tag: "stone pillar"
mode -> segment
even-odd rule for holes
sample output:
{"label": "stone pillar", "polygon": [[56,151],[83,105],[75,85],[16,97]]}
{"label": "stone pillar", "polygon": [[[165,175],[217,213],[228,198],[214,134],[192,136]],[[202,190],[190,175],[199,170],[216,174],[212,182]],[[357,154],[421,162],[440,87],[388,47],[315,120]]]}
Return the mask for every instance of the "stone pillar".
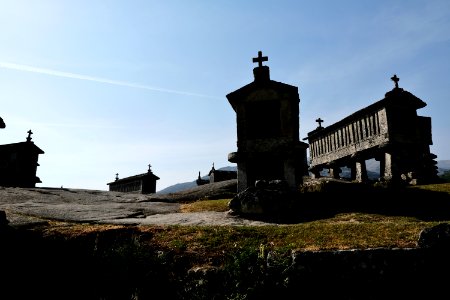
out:
{"label": "stone pillar", "polygon": [[402,166],[399,155],[395,152],[385,152],[384,157],[384,174],[383,176],[384,180],[393,182],[397,183],[401,181],[401,166]]}
{"label": "stone pillar", "polygon": [[383,159],[380,162],[380,169],[384,170],[382,174],[380,170],[380,175],[382,175],[384,180],[387,181],[391,181],[393,177],[393,173],[392,154],[385,151]]}
{"label": "stone pillar", "polygon": [[349,168],[350,168],[350,177],[351,181],[357,180],[356,179],[356,164],[351,164],[346,166]]}
{"label": "stone pillar", "polygon": [[242,192],[243,191],[247,188],[248,178],[247,171],[247,167],[245,162],[240,162],[238,165],[237,175],[238,181],[238,192]]}
{"label": "stone pillar", "polygon": [[295,189],[298,187],[297,185],[302,183],[298,181],[295,164],[294,163],[292,160],[288,160],[284,162],[284,176],[287,183],[290,188]]}
{"label": "stone pillar", "polygon": [[356,173],[355,176],[355,180],[358,182],[366,182],[368,179],[367,173],[365,160],[364,159],[360,159],[356,161],[355,165],[355,169]]}
{"label": "stone pillar", "polygon": [[385,170],[385,156],[383,152],[383,155],[379,155],[381,156],[374,158],[381,163],[380,164],[379,178],[383,178],[384,180],[385,176],[384,178]]}
{"label": "stone pillar", "polygon": [[342,171],[340,167],[336,165],[332,165],[334,166],[330,166],[329,171],[330,178],[331,177],[337,179],[341,178],[340,177],[340,174]]}
{"label": "stone pillar", "polygon": [[320,178],[321,176],[320,171],[321,173],[321,168],[314,167],[310,169],[311,174],[311,178],[313,179]]}

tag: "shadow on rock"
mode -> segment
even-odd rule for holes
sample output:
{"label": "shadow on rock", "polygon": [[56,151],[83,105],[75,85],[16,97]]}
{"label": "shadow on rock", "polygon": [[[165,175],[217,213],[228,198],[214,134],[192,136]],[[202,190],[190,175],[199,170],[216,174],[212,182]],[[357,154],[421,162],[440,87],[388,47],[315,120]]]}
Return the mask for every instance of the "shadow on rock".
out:
{"label": "shadow on rock", "polygon": [[258,181],[254,187],[250,187],[236,195],[229,203],[230,213],[251,219],[280,223],[296,223],[332,217],[337,214],[342,213],[360,212],[364,213],[415,217],[425,221],[450,220],[450,197],[449,193],[430,191],[408,187],[383,187],[328,178],[307,181],[297,190],[292,190],[282,181]]}

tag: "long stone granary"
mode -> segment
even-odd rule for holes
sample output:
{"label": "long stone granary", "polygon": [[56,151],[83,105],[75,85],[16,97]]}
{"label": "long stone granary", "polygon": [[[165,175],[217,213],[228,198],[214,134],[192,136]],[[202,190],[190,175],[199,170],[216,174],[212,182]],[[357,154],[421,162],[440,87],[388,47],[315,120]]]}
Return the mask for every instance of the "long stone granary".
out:
{"label": "long stone granary", "polygon": [[430,145],[432,145],[431,118],[417,115],[417,109],[425,107],[426,103],[412,94],[398,87],[398,78],[395,74],[391,79],[395,82],[395,87],[390,91],[386,93],[384,98],[358,111],[327,127],[322,127],[320,118],[316,120],[320,124],[316,129],[308,133],[307,139],[309,143],[310,154],[309,169],[313,177],[320,177],[321,171],[328,168],[330,177],[338,178],[342,167],[349,167],[351,171],[351,179],[356,181],[363,182],[367,180],[366,160],[374,158],[380,162],[380,180],[392,182],[406,182],[412,184],[423,182],[434,182],[437,178],[436,156],[430,152]]}

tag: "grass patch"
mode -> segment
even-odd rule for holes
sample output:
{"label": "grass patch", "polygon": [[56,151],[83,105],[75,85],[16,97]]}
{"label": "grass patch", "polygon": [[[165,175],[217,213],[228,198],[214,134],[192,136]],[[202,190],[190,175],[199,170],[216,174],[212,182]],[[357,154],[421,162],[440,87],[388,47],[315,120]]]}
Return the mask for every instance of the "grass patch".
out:
{"label": "grass patch", "polygon": [[409,189],[414,189],[430,191],[438,192],[442,192],[450,194],[450,183],[442,183],[438,184],[433,184],[421,185],[411,186],[407,188]]}
{"label": "grass patch", "polygon": [[181,209],[180,207],[181,212],[197,212],[208,211],[225,212],[229,210],[228,206],[228,202],[232,199],[220,199],[218,200],[200,200],[195,202],[189,203],[181,204]]}
{"label": "grass patch", "polygon": [[248,248],[256,250],[263,245],[277,251],[294,250],[329,250],[362,249],[383,247],[388,248],[405,248],[416,247],[420,232],[425,228],[439,224],[439,222],[424,222],[408,217],[388,217],[366,214],[340,214],[333,218],[293,225],[247,226],[169,226],[156,230],[142,225],[141,230],[145,231],[149,230],[153,232],[153,237],[159,244],[170,248],[174,240],[179,242],[183,241],[187,251],[206,253],[216,252],[223,253],[237,248],[241,249]]}

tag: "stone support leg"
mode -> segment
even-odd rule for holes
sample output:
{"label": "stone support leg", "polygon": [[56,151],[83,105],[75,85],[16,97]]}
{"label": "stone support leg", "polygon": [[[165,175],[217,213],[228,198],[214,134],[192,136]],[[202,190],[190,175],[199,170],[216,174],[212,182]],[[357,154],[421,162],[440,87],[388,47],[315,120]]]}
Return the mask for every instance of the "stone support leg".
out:
{"label": "stone support leg", "polygon": [[356,175],[355,180],[358,182],[366,182],[368,178],[367,173],[365,160],[358,160],[355,165],[356,173]]}
{"label": "stone support leg", "polygon": [[238,170],[237,174],[238,182],[238,193],[244,191],[247,187],[248,182],[248,178],[246,164],[244,163],[238,163]]}
{"label": "stone support leg", "polygon": [[[384,152],[384,159],[380,160],[380,173],[383,177],[385,181],[391,181],[393,177],[393,169],[392,154],[386,152],[385,154]],[[383,173],[381,173],[381,170],[383,170]]]}
{"label": "stone support leg", "polygon": [[320,171],[321,173],[321,168],[311,168],[310,170],[311,174],[311,178],[313,179],[320,178],[321,176]]}
{"label": "stone support leg", "polygon": [[337,179],[339,179],[340,178],[341,168],[337,166],[333,166],[329,168],[329,173],[330,177]]}

